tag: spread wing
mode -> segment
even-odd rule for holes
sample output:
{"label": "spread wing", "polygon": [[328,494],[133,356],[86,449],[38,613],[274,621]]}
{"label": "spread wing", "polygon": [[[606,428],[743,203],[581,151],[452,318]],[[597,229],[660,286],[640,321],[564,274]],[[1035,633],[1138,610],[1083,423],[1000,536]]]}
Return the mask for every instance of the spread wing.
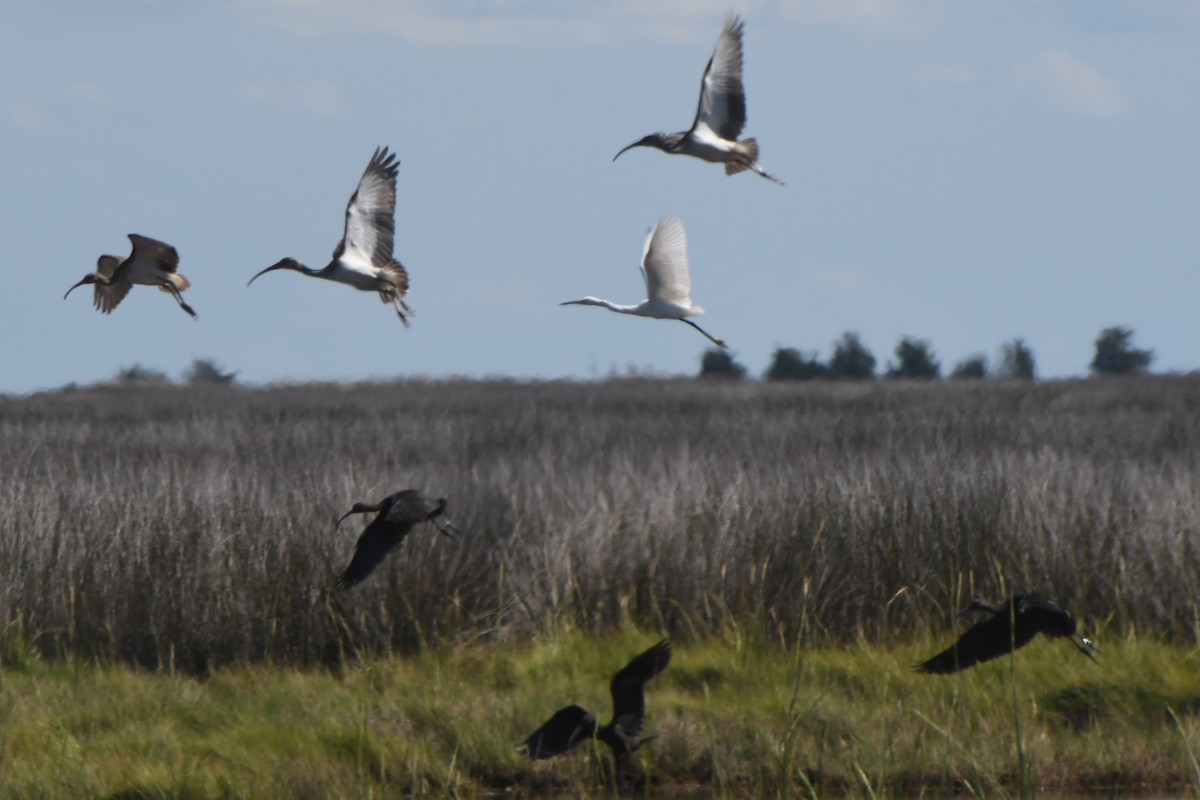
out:
{"label": "spread wing", "polygon": [[164,242],[148,237],[137,234],[127,234],[133,246],[133,251],[129,259],[136,261],[150,261],[166,272],[175,272],[179,263],[179,255],[174,247]]}
{"label": "spread wing", "polygon": [[641,732],[644,719],[644,684],[663,670],[667,665],[671,656],[670,643],[664,639],[634,658],[614,676],[610,686],[613,702],[613,722],[627,738],[634,738]]}
{"label": "spread wing", "polygon": [[523,751],[532,759],[546,759],[565,753],[585,738],[594,735],[596,728],[596,721],[593,715],[578,705],[572,705],[559,710],[547,721],[529,736],[517,749]]}
{"label": "spread wing", "polygon": [[385,147],[376,149],[346,209],[344,237],[333,253],[336,260],[346,254],[352,254],[365,263],[379,267],[392,263],[396,183],[399,161]]}
{"label": "spread wing", "polygon": [[742,77],[743,53],[742,47],[743,21],[736,15],[727,15],[724,25],[704,74],[696,116],[693,125],[693,130],[700,125],[706,126],[722,139],[736,141],[746,123],[746,103]]}
{"label": "spread wing", "polygon": [[690,304],[690,279],[687,260],[687,239],[682,223],[677,218],[663,217],[648,234],[644,247],[641,265],[648,298],[671,303]]}
{"label": "spread wing", "polygon": [[[106,285],[99,283],[94,284],[93,300],[95,308],[99,309],[102,313],[110,313],[121,302],[131,289],[132,283],[127,280],[122,280],[110,285]],[[103,255],[98,258],[97,263],[96,273],[106,279],[111,279],[120,262],[117,257],[109,255]]]}
{"label": "spread wing", "polygon": [[356,544],[351,562],[338,577],[335,586],[340,589],[350,588],[365,579],[385,558],[390,552],[400,545],[417,520],[409,521],[388,520],[381,514],[369,524],[360,536]]}
{"label": "spread wing", "polygon": [[933,674],[949,674],[1004,655],[1027,644],[1037,633],[1036,629],[1018,624],[1014,627],[1007,602],[996,614],[971,626],[953,645],[917,666],[919,672]]}
{"label": "spread wing", "polygon": [[431,500],[424,497],[417,489],[406,489],[389,496],[383,503],[386,507],[386,511],[382,514],[382,519],[391,525],[406,525],[410,527],[420,522],[428,520],[441,514],[446,504],[444,500]]}

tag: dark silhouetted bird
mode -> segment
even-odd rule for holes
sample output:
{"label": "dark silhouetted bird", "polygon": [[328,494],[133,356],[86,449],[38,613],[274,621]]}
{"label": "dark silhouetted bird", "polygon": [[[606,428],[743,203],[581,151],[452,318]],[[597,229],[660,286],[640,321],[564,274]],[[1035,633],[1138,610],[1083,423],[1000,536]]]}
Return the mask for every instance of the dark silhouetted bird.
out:
{"label": "dark silhouetted bird", "polygon": [[189,288],[190,282],[176,271],[179,263],[179,255],[174,247],[158,240],[136,234],[127,234],[132,246],[132,253],[123,260],[111,255],[103,255],[98,258],[96,271],[87,274],[64,294],[64,299],[77,287],[94,283],[94,306],[105,314],[110,313],[124,298],[134,284],[157,286],[161,291],[171,294],[185,312],[195,319],[197,313],[182,299],[181,292]]}
{"label": "dark silhouetted bird", "polygon": [[953,645],[929,659],[917,665],[917,671],[930,674],[949,674],[1007,654],[1025,645],[1039,633],[1052,637],[1066,637],[1083,654],[1095,661],[1093,651],[1100,652],[1094,643],[1078,635],[1076,621],[1072,615],[1045,598],[1035,594],[1016,594],[997,608],[975,598],[958,616],[974,612],[986,612],[993,615],[972,625]]}
{"label": "dark silhouetted bird", "polygon": [[668,153],[690,155],[713,163],[724,163],[727,176],[749,169],[781,186],[784,182],[763,170],[757,163],[759,148],[755,139],[737,140],[746,122],[746,98],[742,79],[743,57],[742,39],[744,23],[735,15],[728,15],[703,76],[696,116],[689,130],[668,134],[660,132],[648,135],[620,150],[613,160],[629,149],[640,146],[653,147]]}
{"label": "dark silhouetted bird", "polygon": [[334,251],[331,262],[322,269],[309,268],[290,256],[252,276],[247,286],[264,273],[282,269],[296,271],[308,276],[342,283],[363,291],[377,291],[383,302],[392,304],[401,321],[407,326],[411,310],[403,300],[410,284],[407,271],[393,256],[395,197],[399,161],[386,148],[377,148],[346,208],[344,235]]}
{"label": "dark silhouetted bird", "polygon": [[670,643],[664,639],[635,657],[613,677],[610,687],[613,703],[613,718],[607,725],[600,725],[595,716],[578,705],[571,705],[559,710],[517,748],[533,759],[546,759],[566,752],[586,738],[599,739],[610,747],[618,761],[634,752],[651,737],[639,739],[644,720],[644,684],[663,670],[671,659]]}
{"label": "dark silhouetted bird", "polygon": [[416,524],[426,521],[431,522],[443,534],[449,537],[457,530],[450,522],[436,519],[445,511],[447,502],[443,497],[433,500],[425,498],[417,490],[407,489],[388,496],[376,504],[357,503],[337,521],[336,529],[345,518],[353,514],[378,512],[377,516],[366,526],[356,543],[352,560],[335,582],[338,589],[350,588],[365,579],[391,551],[401,543]]}

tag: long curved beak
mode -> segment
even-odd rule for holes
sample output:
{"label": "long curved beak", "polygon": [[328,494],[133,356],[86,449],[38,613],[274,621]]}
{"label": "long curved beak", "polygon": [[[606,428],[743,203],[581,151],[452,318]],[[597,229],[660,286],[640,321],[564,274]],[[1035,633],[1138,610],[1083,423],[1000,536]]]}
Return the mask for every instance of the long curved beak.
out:
{"label": "long curved beak", "polygon": [[283,269],[287,269],[289,265],[280,262],[266,268],[255,275],[247,282],[247,287],[255,280],[262,275],[268,272]]}
{"label": "long curved beak", "polygon": [[362,513],[360,512],[356,512],[353,510],[347,512],[340,517],[335,524],[335,530],[339,528],[342,521],[343,521],[348,517],[356,513]]}
{"label": "long curved beak", "polygon": [[68,295],[76,288],[80,286],[85,285],[87,279],[82,280],[71,287],[64,295],[63,299],[65,300]]}
{"label": "long curved beak", "polygon": [[614,161],[622,154],[628,150],[639,146],[643,146],[643,141],[639,140],[623,148],[613,157],[612,161],[616,162]]}

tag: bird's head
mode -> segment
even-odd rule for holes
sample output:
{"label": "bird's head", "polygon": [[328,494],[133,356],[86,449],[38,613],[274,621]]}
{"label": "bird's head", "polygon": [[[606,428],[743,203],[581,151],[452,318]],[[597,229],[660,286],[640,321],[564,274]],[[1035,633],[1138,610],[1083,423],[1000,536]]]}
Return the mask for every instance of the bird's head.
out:
{"label": "bird's head", "polygon": [[247,282],[248,287],[255,279],[268,272],[283,269],[298,271],[304,271],[301,264],[295,259],[290,257],[286,257],[264,269],[255,275]]}
{"label": "bird's head", "polygon": [[633,148],[646,146],[653,147],[666,151],[670,149],[672,145],[671,136],[661,132],[657,132],[643,137],[639,140],[630,144],[623,148],[614,156],[613,161],[626,151]]}
{"label": "bird's head", "polygon": [[95,273],[87,273],[82,279],[71,287],[64,295],[64,299],[76,288],[80,286],[97,283],[98,275]]}

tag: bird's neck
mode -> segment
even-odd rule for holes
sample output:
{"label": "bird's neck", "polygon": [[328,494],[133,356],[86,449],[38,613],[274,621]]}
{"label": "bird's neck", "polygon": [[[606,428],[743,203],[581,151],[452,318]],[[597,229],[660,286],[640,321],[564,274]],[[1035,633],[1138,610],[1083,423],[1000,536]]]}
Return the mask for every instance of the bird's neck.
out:
{"label": "bird's neck", "polygon": [[573,302],[578,304],[602,307],[618,313],[633,314],[638,313],[639,305],[627,305],[615,303],[605,299],[589,296]]}

